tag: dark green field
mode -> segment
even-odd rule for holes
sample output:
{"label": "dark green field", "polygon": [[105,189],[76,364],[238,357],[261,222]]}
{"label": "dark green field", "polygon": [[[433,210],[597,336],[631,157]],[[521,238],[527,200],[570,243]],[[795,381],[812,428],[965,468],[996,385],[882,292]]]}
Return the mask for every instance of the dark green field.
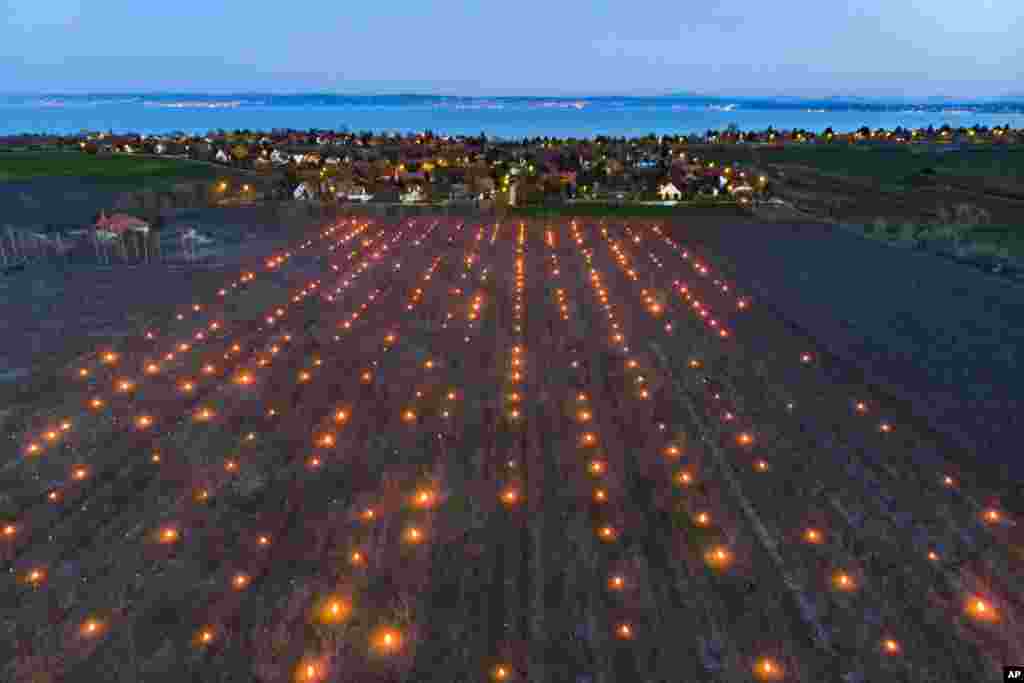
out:
{"label": "dark green field", "polygon": [[570,216],[593,217],[673,217],[700,215],[733,216],[748,215],[734,203],[715,203],[703,202],[681,203],[675,206],[598,203],[590,203],[570,204],[550,206],[518,207],[509,212],[510,216],[528,218],[566,217]]}
{"label": "dark green field", "polygon": [[0,152],[0,182],[19,182],[51,177],[73,177],[87,179],[94,182],[128,185],[181,180],[202,180],[215,178],[219,175],[217,169],[209,165],[182,160],[129,156],[102,157],[79,152]]}
{"label": "dark green field", "polygon": [[857,178],[872,178],[881,184],[896,184],[928,167],[941,174],[995,177],[1020,180],[1024,179],[1024,149],[979,145],[961,150],[942,152],[940,147],[918,147],[904,146],[889,148],[835,144],[825,145],[788,146],[780,149],[730,147],[714,147],[707,150],[708,158],[724,161],[744,161],[759,164],[798,164],[813,168],[822,173]]}

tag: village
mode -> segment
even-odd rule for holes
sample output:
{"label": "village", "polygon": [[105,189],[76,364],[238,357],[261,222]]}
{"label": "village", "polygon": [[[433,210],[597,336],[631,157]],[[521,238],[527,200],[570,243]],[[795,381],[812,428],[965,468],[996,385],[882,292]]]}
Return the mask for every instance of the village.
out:
{"label": "village", "polygon": [[481,136],[440,136],[429,131],[408,135],[319,131],[212,132],[204,136],[84,133],[74,137],[24,136],[0,140],[0,147],[37,149],[80,150],[97,157],[131,155],[189,159],[222,168],[231,175],[209,185],[214,203],[227,204],[271,199],[350,203],[393,203],[475,207],[516,206],[584,203],[670,203],[681,202],[754,204],[771,198],[771,179],[754,164],[718,160],[712,151],[724,148],[775,149],[851,146],[877,148],[912,146],[957,150],[976,146],[1003,147],[1018,145],[1024,138],[1024,132],[1007,127],[940,128],[873,130],[866,127],[850,132],[792,130],[740,131],[732,126],[726,131],[707,131],[704,135],[577,139],[531,138],[504,141]]}

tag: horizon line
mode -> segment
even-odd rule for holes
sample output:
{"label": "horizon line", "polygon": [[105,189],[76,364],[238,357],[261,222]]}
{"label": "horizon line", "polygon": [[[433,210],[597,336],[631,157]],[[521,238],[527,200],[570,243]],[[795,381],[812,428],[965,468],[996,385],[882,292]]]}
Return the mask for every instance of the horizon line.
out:
{"label": "horizon line", "polygon": [[987,100],[1024,99],[1024,93],[1013,93],[978,95],[893,95],[846,93],[821,94],[771,94],[671,91],[656,93],[526,94],[460,94],[407,91],[388,92],[376,91],[349,92],[313,89],[300,91],[255,90],[251,89],[233,91],[189,90],[170,89],[160,90],[108,90],[68,91],[55,89],[35,91],[14,90],[10,91],[0,90],[0,96],[67,96],[80,97],[84,96],[147,95],[186,95],[218,97],[263,95],[288,97],[315,96],[382,97],[412,97],[466,99],[564,99],[569,100],[594,99],[633,98],[639,99],[676,97],[681,98],[775,100],[842,100],[847,99],[871,101],[896,100],[911,102],[927,100],[964,101],[983,102]]}

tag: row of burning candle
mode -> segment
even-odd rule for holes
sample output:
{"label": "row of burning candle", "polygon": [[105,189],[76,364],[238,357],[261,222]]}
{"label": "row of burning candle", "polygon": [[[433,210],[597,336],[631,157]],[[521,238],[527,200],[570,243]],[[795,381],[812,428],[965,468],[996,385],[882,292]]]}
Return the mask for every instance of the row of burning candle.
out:
{"label": "row of burning candle", "polygon": [[[72,467],[70,478],[72,482],[83,482],[91,476],[91,468],[87,465],[77,465]],[[135,418],[132,424],[138,430],[149,430],[157,420],[152,414],[144,413]],[[216,417],[216,411],[209,406],[202,406],[193,412],[193,419],[200,421],[209,421]],[[255,380],[253,373],[247,370],[241,370],[234,377],[233,381],[237,384],[245,386],[253,384]],[[268,356],[276,355],[291,339],[291,334],[284,334],[277,343],[272,344],[269,348]],[[0,527],[0,532],[5,538],[12,539],[17,534],[18,524],[11,522]],[[60,503],[64,497],[61,489],[53,489],[46,494],[47,501],[51,503]],[[195,390],[195,381],[185,379],[181,384],[182,392],[189,393]],[[300,371],[296,381],[302,383],[309,380],[310,371]],[[214,375],[217,371],[211,362],[203,366],[204,374]],[[152,456],[153,463],[159,463],[161,455],[155,450]],[[240,347],[237,343],[231,347],[231,351],[241,353]],[[102,407],[103,403],[95,399],[91,407]],[[307,288],[302,290],[303,295],[311,294],[314,288]],[[263,368],[270,363],[265,357],[266,362],[256,363]],[[319,365],[319,359],[313,359],[312,363],[314,367]],[[227,469],[238,466],[228,462]],[[36,574],[36,584],[42,574]],[[34,569],[37,573],[42,570]],[[254,433],[247,436],[254,437]]]}
{"label": "row of burning candle", "polygon": [[[218,320],[213,320],[207,325],[191,333],[187,342],[183,340],[172,343],[172,347],[161,357],[164,362],[173,362],[178,355],[199,350],[196,344],[213,338],[216,333],[226,333],[223,323]],[[29,438],[24,450],[25,456],[37,456],[43,453],[47,445],[55,444],[67,433],[71,431],[73,424],[69,417],[59,421],[57,426],[45,429],[37,438]],[[99,365],[111,367],[118,365],[123,361],[123,353],[109,348],[98,353]],[[114,383],[115,391],[122,394],[132,392],[138,388],[138,380],[122,377]],[[161,374],[162,368],[160,363],[154,360],[143,361],[142,375],[150,377]],[[279,266],[292,256],[290,251],[272,258],[268,264],[268,268]],[[92,396],[87,405],[94,410],[102,408],[107,402],[102,396]],[[83,380],[89,380],[94,373],[93,369],[83,365],[76,371],[76,376]],[[236,287],[255,278],[255,273],[247,272],[230,285]],[[195,314],[205,310],[205,305],[193,302],[191,309]],[[159,334],[151,328],[144,335],[147,340],[155,340]],[[184,381],[181,386],[186,393],[194,388],[194,382]],[[337,228],[337,225],[323,234],[332,235]],[[204,366],[204,374],[211,374],[208,366]],[[179,321],[184,319],[184,314],[180,313],[176,316]],[[148,419],[142,418],[143,426],[148,426]],[[221,289],[221,297],[227,293],[227,289]],[[362,229],[357,228],[355,233],[350,233],[349,238]],[[282,312],[279,306],[274,312]]]}
{"label": "row of burning candle", "polygon": [[[714,545],[704,550],[704,558],[709,567],[717,571],[724,571],[731,565],[733,552],[725,545]],[[786,672],[780,662],[770,657],[761,657],[754,662],[754,675],[761,680],[781,680]],[[832,577],[832,583],[837,590],[848,592],[856,590],[858,581],[849,571],[837,570]],[[679,486],[689,487],[697,481],[694,473],[688,469],[678,469],[672,477]],[[695,526],[707,528],[712,526],[711,514],[706,511],[698,511],[693,514],[692,520]],[[887,654],[898,654],[901,650],[900,643],[891,637],[882,638],[880,648]],[[662,448],[667,461],[676,461],[682,454],[682,450],[677,444],[669,442]],[[595,283],[595,294],[600,304],[608,311],[610,305],[607,301],[607,290]],[[822,533],[816,529],[806,529],[804,537],[808,543],[821,543]],[[660,318],[661,310],[651,310],[651,301],[644,289],[641,294],[649,314],[655,318]],[[753,444],[753,436],[745,432],[738,435],[737,443],[743,447]],[[635,358],[626,359],[627,370],[640,372],[639,363]],[[767,463],[762,459],[756,459],[755,468],[759,472],[767,471]],[[984,611],[989,607],[982,601],[975,600],[972,604]],[[624,580],[620,575],[612,578],[613,585],[624,585]],[[586,262],[592,269],[591,252],[583,251]],[[700,368],[699,361],[693,360],[691,367]],[[629,278],[629,272],[625,273],[630,280],[636,281],[635,273]],[[578,237],[577,244],[582,246],[582,240]],[[664,430],[664,423],[659,423],[659,428]],[[580,417],[586,417],[589,413],[582,413]],[[620,267],[626,265],[619,260]]]}
{"label": "row of burning candle", "polygon": [[[990,528],[1009,522],[1005,514],[997,507],[977,505],[981,522]],[[680,294],[703,318],[707,318],[710,311],[706,306],[694,298],[685,283],[675,280],[674,285]],[[662,235],[660,228],[656,226],[652,229],[684,262],[689,256],[689,252],[681,247],[670,238]],[[956,488],[958,483],[951,474],[943,473],[936,478],[936,484],[945,488]],[[867,415],[870,411],[868,402],[862,399],[852,399],[851,403],[854,414]],[[801,365],[810,366],[815,363],[815,355],[807,350],[799,354],[798,360]],[[884,434],[891,434],[895,428],[889,420],[882,420],[875,425],[878,432]],[[749,306],[749,300],[741,297],[737,301],[737,309],[746,310]],[[729,287],[725,286],[722,291],[729,292]],[[714,322],[713,317],[709,324]],[[653,258],[654,253],[650,252]]]}
{"label": "row of burning candle", "polygon": [[[964,606],[966,613],[979,621],[994,622],[999,620],[999,612],[990,601],[975,594],[965,595]],[[837,590],[848,592],[856,590],[858,586],[857,580],[849,571],[837,570],[832,577],[832,582]],[[823,531],[813,528],[804,529],[802,536],[807,543],[817,545],[824,541]],[[900,644],[894,639],[885,637],[882,641],[882,650],[888,654],[896,654],[900,652]],[[753,444],[753,436],[743,431],[736,436],[736,444],[742,447]],[[1000,512],[992,508],[983,512],[983,517],[990,523],[998,522],[1001,518]],[[766,472],[769,466],[764,459],[760,458],[754,460],[754,469],[759,472]],[[863,414],[867,412],[866,402],[858,401],[854,403],[856,412]],[[681,483],[688,484],[694,480],[691,474],[684,472],[680,475]],[[813,361],[811,354],[804,352],[800,357],[800,363],[807,364]],[[938,554],[933,551],[928,551],[927,558],[931,563],[939,560]],[[948,475],[943,478],[943,486],[955,486],[955,481]],[[878,429],[885,434],[891,431],[891,425],[883,422]],[[723,418],[729,422],[736,417],[728,412]],[[700,362],[692,359],[690,367],[699,368]],[[648,312],[655,318],[660,311],[652,311],[648,307]],[[699,526],[703,520],[699,517],[696,520]],[[641,296],[647,296],[646,290],[642,290]],[[645,303],[650,304],[649,298],[645,298]]]}
{"label": "row of burning candle", "polygon": [[[385,652],[396,652],[401,646],[403,636],[398,629],[383,627],[372,635],[371,643],[375,649]],[[317,612],[324,621],[342,620],[350,607],[337,598],[328,598]],[[101,619],[91,618],[83,622],[80,629],[81,636],[94,637],[103,633],[105,625]],[[156,535],[157,542],[164,544],[173,544],[181,541],[181,531],[174,526],[162,528]],[[195,643],[203,646],[212,644],[218,638],[218,628],[206,625],[196,633]],[[419,489],[411,497],[410,504],[421,509],[429,507],[433,502],[433,493]],[[322,671],[314,662],[305,662],[299,668],[298,673],[312,680],[317,680]],[[403,532],[403,540],[416,545],[426,538],[417,526],[411,526]],[[243,590],[251,583],[252,577],[244,572],[236,572],[231,579],[231,585],[236,590]],[[26,580],[37,585],[45,575],[45,570],[36,568],[30,571]],[[269,534],[258,534],[256,543],[261,547],[268,547],[273,543]],[[353,551],[350,558],[354,566],[366,562],[361,551]],[[373,521],[376,517],[373,507],[364,510],[360,515],[364,521]],[[334,417],[342,423],[348,420],[348,412],[340,409]],[[326,447],[333,445],[334,440],[320,440],[318,445]],[[228,460],[226,467],[237,471],[237,463],[232,468],[233,461]],[[435,260],[427,274],[435,270],[439,262]],[[381,290],[375,290],[370,296],[371,300]],[[391,343],[395,340],[394,333],[390,333]]]}

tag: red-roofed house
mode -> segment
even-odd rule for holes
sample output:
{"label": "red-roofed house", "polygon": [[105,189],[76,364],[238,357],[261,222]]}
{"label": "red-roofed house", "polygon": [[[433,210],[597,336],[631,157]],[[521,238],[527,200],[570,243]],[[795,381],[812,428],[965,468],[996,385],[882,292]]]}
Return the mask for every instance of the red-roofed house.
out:
{"label": "red-roofed house", "polygon": [[125,214],[114,214],[108,218],[104,212],[101,213],[94,226],[98,239],[109,240],[115,239],[128,231],[135,231],[143,233],[148,233],[150,229],[149,224],[138,218]]}

